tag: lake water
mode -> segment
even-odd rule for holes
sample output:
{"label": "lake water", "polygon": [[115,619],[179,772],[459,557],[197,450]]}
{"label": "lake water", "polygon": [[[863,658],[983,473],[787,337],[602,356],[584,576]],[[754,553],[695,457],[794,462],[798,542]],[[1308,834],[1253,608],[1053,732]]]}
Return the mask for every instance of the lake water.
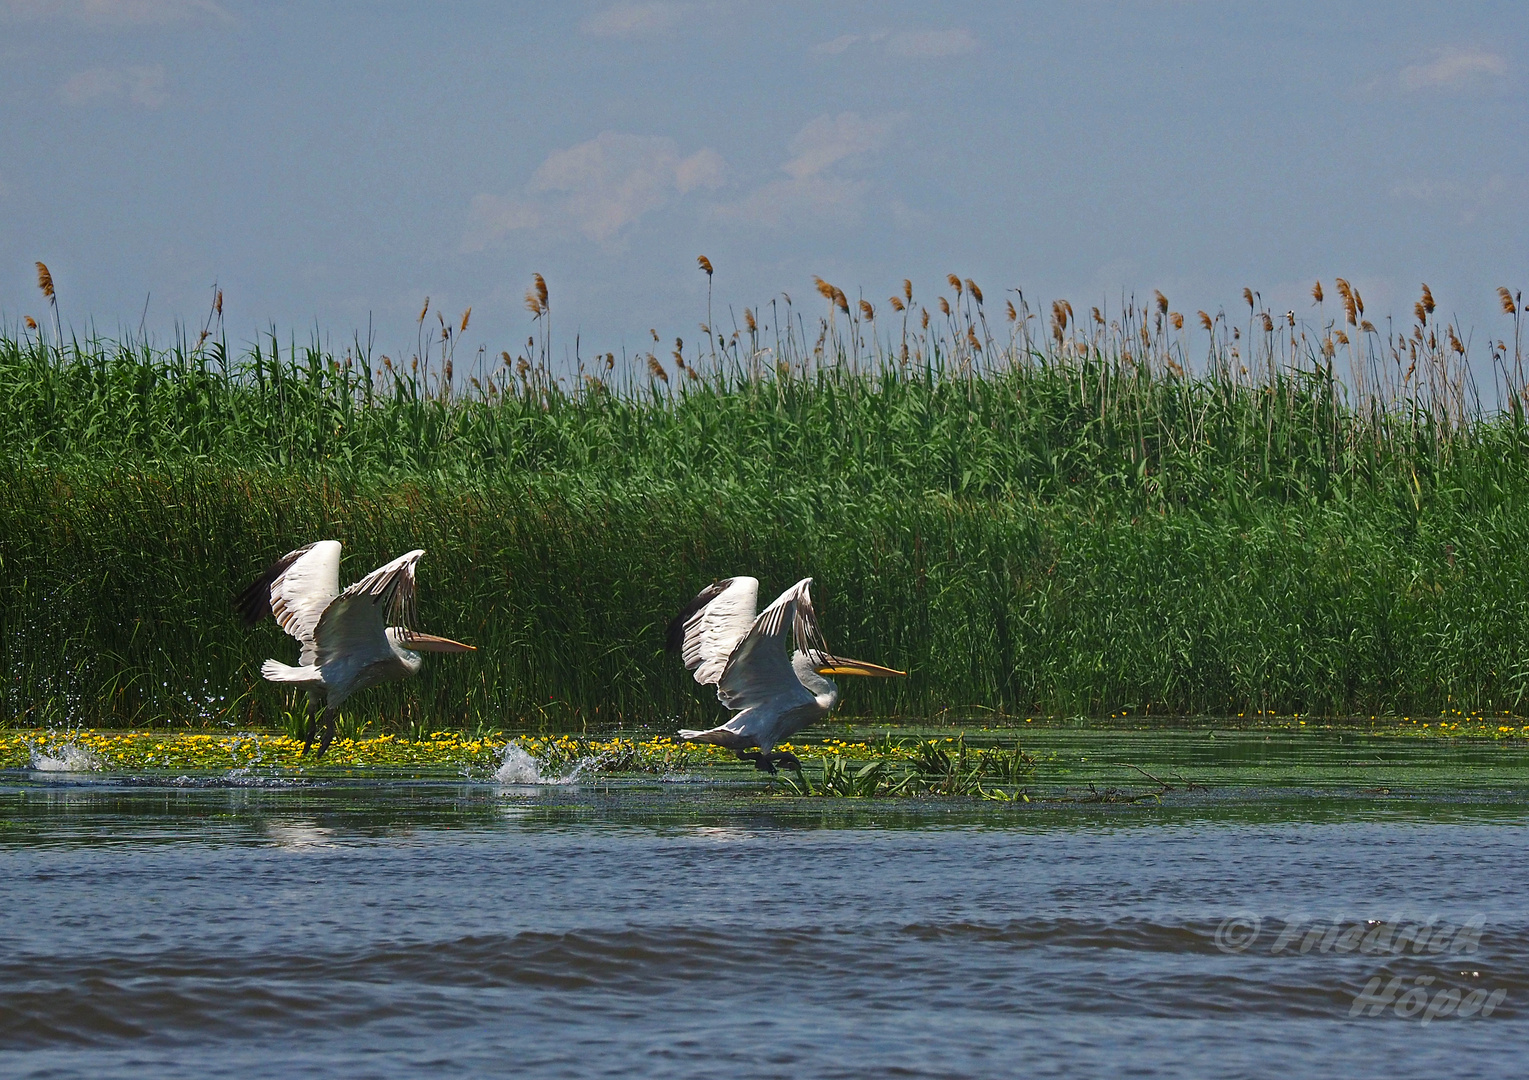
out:
{"label": "lake water", "polygon": [[1081,797],[1127,779],[1114,764],[1128,759],[1175,785],[1159,801],[1020,805],[780,799],[752,779],[700,782],[613,781],[545,789],[456,780],[341,779],[289,782],[11,773],[0,779],[0,1074],[17,1077],[590,1076],[686,1077],[1293,1076],[1515,1075],[1529,1026],[1529,851],[1524,753],[1489,746],[1296,744],[1222,735],[1229,753],[1188,732],[1107,736],[1075,732],[1050,735],[1051,766]]}

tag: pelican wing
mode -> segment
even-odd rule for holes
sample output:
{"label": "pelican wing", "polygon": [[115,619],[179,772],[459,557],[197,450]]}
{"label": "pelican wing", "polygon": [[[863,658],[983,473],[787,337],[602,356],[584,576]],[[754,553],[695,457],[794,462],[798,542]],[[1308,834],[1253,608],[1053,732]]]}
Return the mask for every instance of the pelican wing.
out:
{"label": "pelican wing", "polygon": [[415,567],[424,550],[416,549],[380,567],[349,587],[328,605],[314,630],[315,662],[321,666],[343,659],[352,662],[393,656],[385,631],[389,625],[408,625],[412,624],[416,589]]}
{"label": "pelican wing", "polygon": [[811,622],[810,581],[808,577],[787,590],[754,619],[748,632],[732,651],[717,682],[719,700],[729,709],[741,710],[768,703],[783,704],[798,698],[812,699],[795,672],[787,646],[801,635],[800,624],[804,607]]}
{"label": "pelican wing", "polygon": [[714,583],[702,591],[670,624],[667,645],[671,651],[681,651],[684,664],[698,683],[705,685],[716,684],[729,662],[730,656],[756,623],[755,612],[759,583],[755,577],[739,576]]}
{"label": "pelican wing", "polygon": [[339,593],[338,574],[342,547],[339,541],[326,540],[316,542],[290,552],[274,563],[239,596],[238,605],[246,623],[252,626],[268,613],[273,615],[283,630],[302,644],[302,665],[314,663],[313,644],[314,631],[326,609]]}

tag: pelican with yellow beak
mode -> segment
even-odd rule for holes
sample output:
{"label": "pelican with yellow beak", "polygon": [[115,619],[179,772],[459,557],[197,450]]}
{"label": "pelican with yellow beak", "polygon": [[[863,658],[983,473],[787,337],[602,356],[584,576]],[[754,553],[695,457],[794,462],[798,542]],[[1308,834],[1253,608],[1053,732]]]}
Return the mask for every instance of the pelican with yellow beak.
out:
{"label": "pelican with yellow beak", "polygon": [[895,677],[905,672],[832,654],[824,641],[810,597],[811,577],[800,580],[755,617],[759,580],[741,575],[708,585],[670,624],[665,646],[680,655],[698,684],[716,686],[719,701],[735,714],[723,725],[706,730],[680,730],[680,738],[727,747],[763,771],[774,773],[777,765],[799,770],[800,762],[790,753],[773,751],[775,746],[807,726],[826,717],[838,703],[841,691],[828,675]]}
{"label": "pelican with yellow beak", "polygon": [[237,605],[247,625],[253,625],[272,613],[281,627],[302,645],[298,667],[267,659],[260,670],[266,680],[306,688],[309,698],[303,754],[311,747],[318,727],[323,729],[317,757],[323,757],[335,734],[334,715],[342,702],[364,687],[414,676],[422,666],[421,652],[472,652],[475,647],[413,630],[417,584],[414,568],[425,552],[418,548],[385,564],[341,592],[339,588],[340,541],[324,540],[287,553],[238,596]]}

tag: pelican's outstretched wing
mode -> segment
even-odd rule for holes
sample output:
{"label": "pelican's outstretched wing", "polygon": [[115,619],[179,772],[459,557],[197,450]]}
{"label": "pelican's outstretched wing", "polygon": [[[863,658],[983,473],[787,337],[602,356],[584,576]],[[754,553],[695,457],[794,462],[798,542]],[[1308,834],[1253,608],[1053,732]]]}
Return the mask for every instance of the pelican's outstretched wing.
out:
{"label": "pelican's outstretched wing", "polygon": [[416,590],[415,567],[424,549],[416,549],[380,567],[349,587],[328,605],[314,630],[315,661],[320,667],[341,658],[353,663],[365,663],[369,658],[384,659],[393,655],[385,631],[389,625],[412,625]]}
{"label": "pelican's outstretched wing", "polygon": [[735,649],[754,624],[759,581],[753,577],[739,576],[717,582],[704,589],[669,625],[666,646],[671,651],[680,651],[685,665],[699,684],[708,685],[717,683]]}
{"label": "pelican's outstretched wing", "polygon": [[239,596],[238,605],[246,623],[252,626],[268,613],[273,615],[284,631],[302,644],[301,665],[314,663],[313,634],[325,610],[340,592],[338,575],[342,546],[338,541],[324,539],[288,553],[278,560]]}
{"label": "pelican's outstretched wing", "polygon": [[795,703],[795,699],[811,700],[812,696],[804,688],[793,666],[788,645],[803,635],[799,625],[804,617],[814,626],[809,589],[812,578],[804,578],[782,594],[754,620],[748,632],[733,650],[717,682],[719,700],[729,709],[742,710],[770,702],[781,704]]}

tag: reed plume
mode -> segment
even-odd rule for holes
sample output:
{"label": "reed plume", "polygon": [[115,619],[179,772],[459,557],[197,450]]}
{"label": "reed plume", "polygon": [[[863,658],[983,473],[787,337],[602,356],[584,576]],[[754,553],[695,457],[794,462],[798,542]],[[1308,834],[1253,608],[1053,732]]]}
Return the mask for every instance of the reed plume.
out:
{"label": "reed plume", "polygon": [[428,312],[430,305],[430,297],[427,295],[417,320],[421,325]]}
{"label": "reed plume", "polygon": [[947,274],[947,281],[959,299],[962,294],[962,284],[960,279],[956,274]]}
{"label": "reed plume", "polygon": [[464,312],[460,325],[460,332],[464,332],[467,330],[472,310],[470,305]]}
{"label": "reed plume", "polygon": [[875,315],[875,311],[873,305],[868,301],[861,299],[858,306],[863,318],[867,321],[874,321]]}
{"label": "reed plume", "polygon": [[1201,325],[1207,332],[1211,332],[1213,328],[1212,318],[1204,310],[1200,310],[1197,314]]}
{"label": "reed plume", "polygon": [[1426,283],[1422,283],[1421,288],[1421,301],[1426,312],[1431,315],[1435,310],[1435,301],[1430,289]]}
{"label": "reed plume", "polygon": [[984,298],[982,292],[972,279],[967,278],[965,282],[968,292],[980,308],[984,304]]}
{"label": "reed plume", "polygon": [[709,278],[713,273],[713,267],[709,259],[704,254],[697,257],[697,266],[706,273]]}
{"label": "reed plume", "polygon": [[1311,293],[1313,299],[1315,303],[1320,304],[1324,301],[1324,296],[1323,289],[1320,280],[1314,283]]}
{"label": "reed plume", "polygon": [[1514,297],[1510,290],[1505,287],[1499,287],[1497,291],[1500,301],[1502,311],[1506,314],[1512,315],[1516,313],[1517,305]]}
{"label": "reed plume", "polygon": [[45,263],[37,260],[36,265],[38,284],[45,297],[52,301],[55,297],[55,290],[52,276]]}

